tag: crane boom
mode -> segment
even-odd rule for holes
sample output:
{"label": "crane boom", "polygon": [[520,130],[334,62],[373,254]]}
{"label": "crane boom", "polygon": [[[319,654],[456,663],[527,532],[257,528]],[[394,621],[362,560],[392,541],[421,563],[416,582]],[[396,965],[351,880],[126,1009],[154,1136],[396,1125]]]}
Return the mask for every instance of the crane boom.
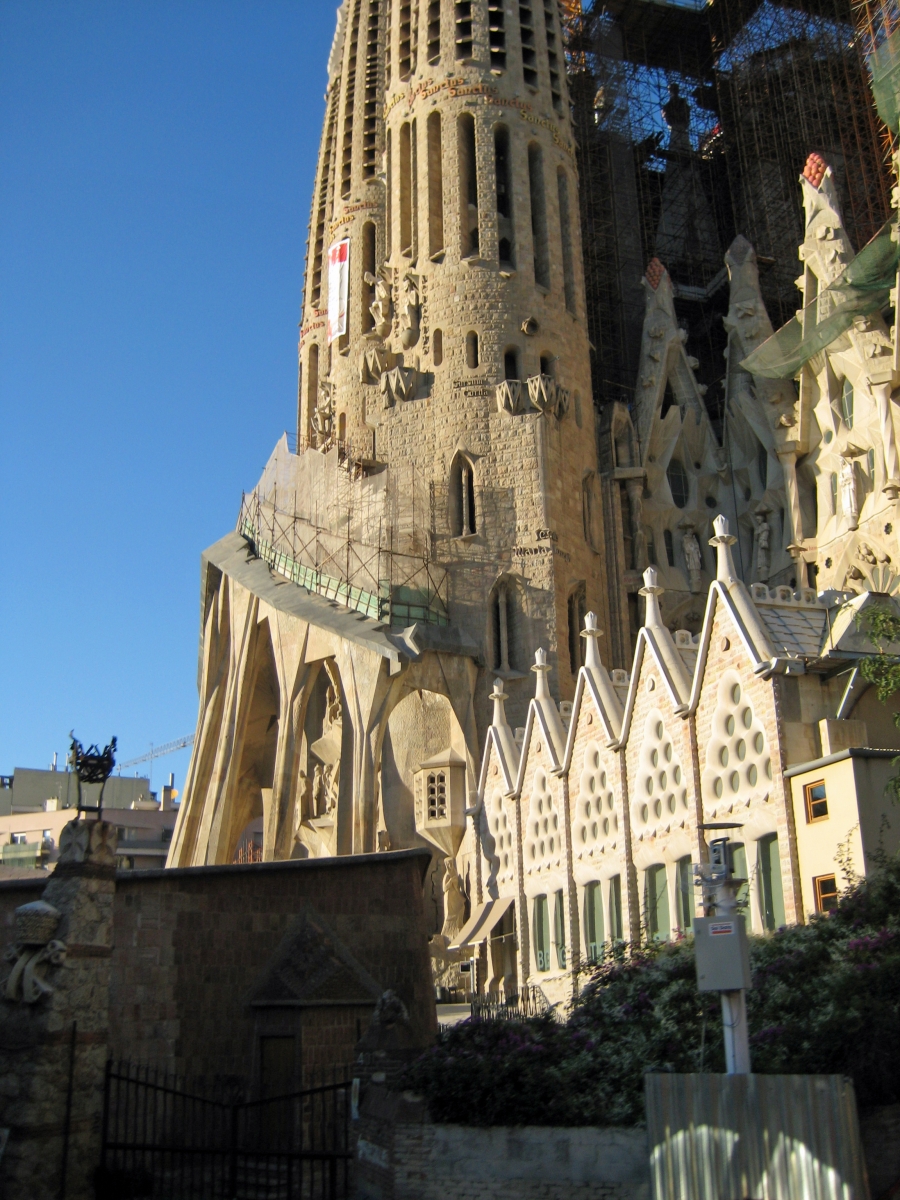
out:
{"label": "crane boom", "polygon": [[166,755],[174,751],[193,745],[195,735],[192,733],[158,746],[152,746],[150,751],[133,759],[118,765],[119,769],[125,769]]}

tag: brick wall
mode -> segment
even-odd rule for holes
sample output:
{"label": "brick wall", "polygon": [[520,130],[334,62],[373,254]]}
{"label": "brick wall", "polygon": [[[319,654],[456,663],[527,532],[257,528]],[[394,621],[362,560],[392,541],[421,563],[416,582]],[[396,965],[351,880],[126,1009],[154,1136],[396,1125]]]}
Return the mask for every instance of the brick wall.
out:
{"label": "brick wall", "polygon": [[[377,990],[394,989],[409,1009],[414,1043],[423,1045],[437,1031],[423,908],[422,881],[431,856],[425,851],[275,863],[119,874],[117,878],[110,1006],[110,1053],[115,1057],[159,1063],[183,1075],[212,1082],[226,1077],[258,1078],[258,1041],[261,1036],[300,1036],[303,1068],[350,1063],[359,1036],[368,1028]],[[307,911],[316,914],[350,960],[338,976],[303,991],[302,1004],[293,999],[291,980],[278,977],[266,991],[265,982]],[[12,935],[14,908],[39,897],[41,887],[15,882],[0,884],[0,938],[6,943]],[[251,1003],[262,987],[265,1003]],[[368,994],[359,980],[372,980]],[[282,1004],[267,997],[282,995]]]}

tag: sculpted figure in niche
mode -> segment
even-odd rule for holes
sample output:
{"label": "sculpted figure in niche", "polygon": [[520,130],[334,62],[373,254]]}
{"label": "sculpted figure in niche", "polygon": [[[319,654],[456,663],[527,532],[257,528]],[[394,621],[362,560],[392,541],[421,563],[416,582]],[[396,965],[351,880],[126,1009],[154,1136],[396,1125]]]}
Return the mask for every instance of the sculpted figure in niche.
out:
{"label": "sculpted figure in niche", "polygon": [[645,569],[649,562],[646,535],[644,530],[642,516],[643,484],[640,479],[626,480],[626,488],[632,537],[632,569],[641,570]]}
{"label": "sculpted figure in niche", "polygon": [[375,289],[375,297],[369,308],[370,313],[373,319],[375,333],[383,338],[387,337],[391,330],[392,309],[391,294],[391,286],[388,268],[382,265],[377,276],[373,276],[370,272],[366,272],[364,277],[366,282]]}
{"label": "sculpted figure in niche", "polygon": [[321,450],[328,448],[332,439],[334,420],[334,402],[332,392],[332,385],[325,380],[319,385],[318,401],[317,406],[313,414],[313,427],[315,431],[317,447]]}
{"label": "sculpted figure in niche", "polygon": [[758,581],[766,583],[770,575],[770,548],[771,528],[767,519],[767,510],[761,510],[754,518],[756,526],[757,543],[756,575]]}
{"label": "sculpted figure in niche", "polygon": [[699,593],[701,589],[702,558],[698,541],[692,526],[687,526],[682,539],[682,545],[689,577],[690,592]]}
{"label": "sculpted figure in niche", "polygon": [[451,943],[464,924],[465,906],[465,898],[462,891],[461,881],[453,859],[447,856],[444,863],[445,868],[443,880],[444,920],[441,933]]}
{"label": "sculpted figure in niche", "polygon": [[412,273],[407,273],[404,278],[400,318],[400,340],[403,347],[408,349],[415,345],[419,338],[420,333],[419,314],[420,299],[419,294],[419,277]]}
{"label": "sculpted figure in niche", "polygon": [[840,482],[842,505],[844,513],[848,520],[849,527],[852,531],[858,528],[859,511],[855,470],[852,458],[840,458]]}

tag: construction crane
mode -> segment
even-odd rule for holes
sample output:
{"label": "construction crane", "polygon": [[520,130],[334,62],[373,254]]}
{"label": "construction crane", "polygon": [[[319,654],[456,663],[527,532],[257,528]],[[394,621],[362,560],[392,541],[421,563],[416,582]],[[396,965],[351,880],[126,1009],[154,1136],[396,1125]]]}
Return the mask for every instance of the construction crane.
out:
{"label": "construction crane", "polygon": [[195,737],[193,733],[158,746],[151,745],[150,751],[138,757],[118,765],[120,771],[163,756],[180,749],[193,745]]}

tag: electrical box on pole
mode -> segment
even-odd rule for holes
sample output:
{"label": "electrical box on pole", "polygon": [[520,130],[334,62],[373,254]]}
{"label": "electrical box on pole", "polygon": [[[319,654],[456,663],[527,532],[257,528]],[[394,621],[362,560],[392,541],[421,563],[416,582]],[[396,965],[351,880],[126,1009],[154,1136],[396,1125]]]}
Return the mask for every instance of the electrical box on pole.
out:
{"label": "electrical box on pole", "polygon": [[[708,861],[695,866],[694,871],[703,894],[704,917],[694,921],[695,951],[698,991],[719,991],[721,1000],[727,1074],[749,1074],[751,1070],[746,1002],[746,991],[752,984],[745,921],[737,912],[737,893],[747,880],[734,875],[734,850],[726,836],[710,841]],[[702,829],[726,829],[740,826],[722,823],[705,825]]]}

